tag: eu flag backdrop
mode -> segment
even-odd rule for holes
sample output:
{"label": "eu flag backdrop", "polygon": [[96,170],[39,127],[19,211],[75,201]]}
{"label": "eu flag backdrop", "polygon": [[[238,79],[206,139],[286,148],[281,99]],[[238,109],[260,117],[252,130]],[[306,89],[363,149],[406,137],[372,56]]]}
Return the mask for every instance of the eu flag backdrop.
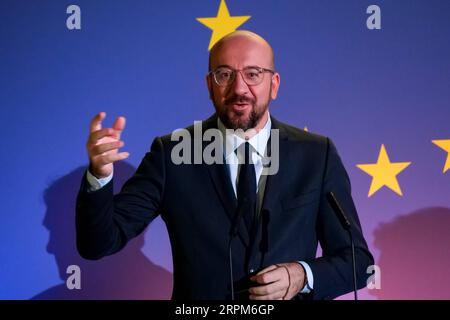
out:
{"label": "eu flag backdrop", "polygon": [[[353,195],[365,235],[376,261],[376,278],[361,294],[364,299],[450,299],[450,232],[450,0],[369,1],[365,0],[276,1],[264,0],[129,1],[121,0],[34,1],[4,0],[0,2],[0,126],[1,148],[0,299],[71,299],[76,298],[167,299],[171,296],[172,268],[170,247],[164,223],[158,219],[142,234],[117,255],[94,262],[81,259],[75,249],[74,226],[74,202],[80,179],[87,164],[85,148],[89,121],[96,112],[107,111],[107,125],[119,114],[128,118],[123,138],[131,157],[116,167],[116,189],[133,173],[154,137],[207,118],[214,110],[208,96],[205,80],[209,46],[223,35],[236,29],[252,30],[272,43],[281,80],[279,96],[271,105],[271,113],[281,120],[310,131],[331,137],[336,144],[351,179]],[[81,289],[67,287],[74,265],[81,269]]]}

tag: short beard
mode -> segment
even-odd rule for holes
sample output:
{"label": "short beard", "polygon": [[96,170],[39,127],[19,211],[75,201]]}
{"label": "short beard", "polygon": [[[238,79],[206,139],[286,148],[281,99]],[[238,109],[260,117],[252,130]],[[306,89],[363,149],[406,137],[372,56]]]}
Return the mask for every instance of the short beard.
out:
{"label": "short beard", "polygon": [[238,118],[237,120],[233,121],[228,115],[226,111],[227,110],[220,112],[218,108],[215,109],[218,111],[218,115],[220,119],[225,126],[226,128],[235,130],[240,129],[244,131],[246,131],[255,127],[263,116],[264,112],[260,113],[256,111],[254,106],[252,106],[252,110],[251,111],[248,119],[246,120],[242,120]]}
{"label": "short beard", "polygon": [[234,121],[228,116],[227,112],[226,107],[219,107],[216,103],[214,97],[211,97],[216,110],[217,115],[226,128],[236,130],[240,129],[244,131],[255,128],[262,118],[267,110],[271,100],[270,93],[267,101],[263,106],[262,104],[259,113],[257,109],[256,102],[252,102],[251,105],[252,107],[249,116],[248,120],[242,120],[238,119]]}

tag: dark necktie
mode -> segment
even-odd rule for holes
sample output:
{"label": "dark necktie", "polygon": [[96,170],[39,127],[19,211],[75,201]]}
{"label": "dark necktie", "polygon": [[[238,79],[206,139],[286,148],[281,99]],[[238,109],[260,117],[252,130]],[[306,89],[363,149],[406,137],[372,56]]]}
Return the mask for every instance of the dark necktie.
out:
{"label": "dark necktie", "polygon": [[251,147],[252,148],[248,142],[244,143],[237,149],[241,154],[244,153],[243,162],[239,168],[239,173],[237,190],[238,206],[238,210],[242,210],[240,212],[249,231],[250,234],[251,232],[254,220],[256,208],[256,177],[254,164],[252,163],[251,156],[253,152],[250,152]]}

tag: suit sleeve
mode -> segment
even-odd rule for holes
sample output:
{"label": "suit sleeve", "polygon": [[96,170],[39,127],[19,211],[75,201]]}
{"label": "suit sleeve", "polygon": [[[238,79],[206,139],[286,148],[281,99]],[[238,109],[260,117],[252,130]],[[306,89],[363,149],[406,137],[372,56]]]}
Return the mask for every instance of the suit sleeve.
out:
{"label": "suit sleeve", "polygon": [[113,180],[97,191],[88,192],[86,174],[83,178],[77,198],[76,209],[76,241],[78,251],[83,258],[95,260],[114,253],[122,249],[128,241],[142,232],[146,227],[159,213],[164,192],[165,170],[165,159],[163,145],[160,138],[155,138],[150,151],[146,154],[134,175],[124,185],[119,194],[113,195]]}
{"label": "suit sleeve", "polygon": [[353,290],[353,277],[350,240],[347,232],[343,228],[327,199],[327,194],[332,191],[336,196],[352,225],[351,230],[354,241],[356,262],[357,284],[358,288],[364,287],[369,276],[366,272],[368,266],[374,263],[373,259],[363,235],[356,209],[351,194],[351,187],[349,178],[335,147],[331,140],[327,139],[326,165],[324,171],[319,211],[316,224],[318,239],[322,248],[322,257],[307,261],[311,268],[314,278],[313,299],[332,299]]}

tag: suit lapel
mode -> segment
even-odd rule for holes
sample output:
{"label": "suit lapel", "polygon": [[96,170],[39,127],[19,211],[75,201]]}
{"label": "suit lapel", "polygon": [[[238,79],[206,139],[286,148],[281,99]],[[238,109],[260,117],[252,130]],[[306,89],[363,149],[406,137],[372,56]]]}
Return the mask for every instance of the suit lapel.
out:
{"label": "suit lapel", "polygon": [[[279,169],[277,173],[272,175],[268,175],[267,177],[261,209],[259,215],[259,221],[250,255],[253,264],[257,266],[258,262],[252,260],[259,256],[260,261],[259,266],[264,266],[265,255],[269,249],[269,223],[276,209],[279,199],[279,193],[282,191],[283,177],[282,163],[286,164],[288,153],[288,136],[283,126],[275,119],[271,116],[272,125],[272,129],[279,129],[279,164]],[[273,156],[272,152],[277,152],[270,149],[273,136],[272,134],[267,147],[269,148],[268,152]],[[260,252],[260,255],[255,255],[256,252]]]}
{"label": "suit lapel", "polygon": [[[282,181],[282,164],[286,162],[288,155],[288,137],[286,132],[283,126],[275,119],[271,116],[272,125],[272,129],[276,129],[279,130],[279,153],[278,157],[279,165],[279,169],[277,173],[273,175],[268,175],[267,177],[262,206],[261,207],[261,212],[267,211],[272,212],[278,198],[277,194],[278,194],[281,189]],[[269,151],[272,156],[272,150],[270,150],[272,142],[271,140],[273,135],[272,134],[268,144]]]}

